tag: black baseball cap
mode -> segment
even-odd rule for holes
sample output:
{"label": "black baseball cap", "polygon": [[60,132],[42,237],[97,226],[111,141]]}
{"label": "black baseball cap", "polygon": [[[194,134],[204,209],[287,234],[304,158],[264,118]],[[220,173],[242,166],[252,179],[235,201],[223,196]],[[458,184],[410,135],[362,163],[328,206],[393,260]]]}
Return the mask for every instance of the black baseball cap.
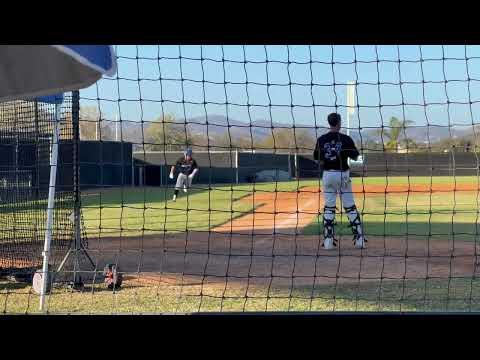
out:
{"label": "black baseball cap", "polygon": [[340,114],[336,113],[332,113],[328,115],[328,121],[329,125],[333,127],[338,125],[341,121],[341,117]]}

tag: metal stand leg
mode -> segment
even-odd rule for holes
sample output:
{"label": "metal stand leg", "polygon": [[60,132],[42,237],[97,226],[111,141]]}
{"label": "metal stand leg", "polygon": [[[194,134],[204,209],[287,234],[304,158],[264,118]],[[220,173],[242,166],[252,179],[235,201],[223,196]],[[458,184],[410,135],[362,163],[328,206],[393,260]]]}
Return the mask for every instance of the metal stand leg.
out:
{"label": "metal stand leg", "polygon": [[83,245],[81,241],[81,230],[80,213],[80,209],[75,209],[74,217],[75,227],[75,240],[71,249],[69,249],[67,253],[57,269],[57,273],[61,271],[65,265],[70,256],[74,256],[73,261],[74,266],[73,273],[73,282],[74,286],[81,283],[81,278],[77,272],[80,268],[79,257],[81,252],[85,256],[90,264],[93,272],[95,268],[95,264],[89,255],[86,248]]}
{"label": "metal stand leg", "polygon": [[81,207],[80,190],[80,177],[79,154],[80,139],[79,122],[79,113],[80,107],[78,90],[73,92],[72,93],[72,115],[73,137],[73,158],[74,172],[73,176],[74,180],[74,195],[75,193],[74,212],[75,240],[72,247],[68,252],[57,269],[57,273],[62,270],[70,256],[74,257],[73,262],[74,266],[73,277],[73,281],[74,287],[81,282],[80,276],[76,273],[80,269],[79,257],[81,253],[86,257],[92,266],[92,271],[96,267],[82,243],[81,230],[81,215],[80,211]]}

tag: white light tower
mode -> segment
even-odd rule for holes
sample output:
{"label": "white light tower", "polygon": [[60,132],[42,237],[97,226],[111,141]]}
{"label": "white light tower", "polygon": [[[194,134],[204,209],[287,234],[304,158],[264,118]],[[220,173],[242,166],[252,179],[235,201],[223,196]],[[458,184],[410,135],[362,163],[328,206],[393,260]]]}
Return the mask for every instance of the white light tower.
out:
{"label": "white light tower", "polygon": [[[350,116],[355,114],[355,82],[351,81],[350,80],[347,84],[347,108],[346,112],[347,126],[347,135],[350,135]],[[350,166],[350,158],[348,158],[348,163]]]}
{"label": "white light tower", "polygon": [[349,81],[347,87],[347,117],[346,115],[347,121],[347,135],[350,135],[350,116],[355,114],[355,82],[351,81]]}

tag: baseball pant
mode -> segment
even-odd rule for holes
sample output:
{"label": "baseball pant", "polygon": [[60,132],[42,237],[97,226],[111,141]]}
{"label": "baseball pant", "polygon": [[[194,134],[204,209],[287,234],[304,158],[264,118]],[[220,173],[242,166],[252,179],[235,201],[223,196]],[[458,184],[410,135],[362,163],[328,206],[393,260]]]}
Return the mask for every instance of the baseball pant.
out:
{"label": "baseball pant", "polygon": [[181,190],[185,184],[188,190],[191,187],[192,179],[187,176],[186,174],[180,173],[177,178],[175,189],[177,190]]}
{"label": "baseball pant", "polygon": [[324,223],[331,227],[331,232],[326,232],[326,236],[333,235],[333,223],[335,218],[337,193],[340,197],[341,205],[345,210],[351,224],[355,226],[361,236],[362,231],[360,224],[360,218],[356,208],[352,188],[352,184],[349,171],[324,171],[322,179],[322,190],[324,198]]}
{"label": "baseball pant", "polygon": [[355,205],[352,189],[352,186],[349,171],[324,171],[322,181],[322,191],[324,195],[325,206],[332,207],[336,207],[336,202],[337,194],[339,194],[343,207],[350,207]]}

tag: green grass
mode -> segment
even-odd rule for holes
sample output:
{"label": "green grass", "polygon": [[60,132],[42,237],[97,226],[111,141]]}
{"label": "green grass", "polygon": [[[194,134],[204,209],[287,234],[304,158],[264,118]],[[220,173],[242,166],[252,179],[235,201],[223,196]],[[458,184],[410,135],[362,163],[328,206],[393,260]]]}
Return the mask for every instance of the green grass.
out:
{"label": "green grass", "polygon": [[[283,288],[281,289],[271,288],[267,294],[267,289],[249,285],[248,294],[245,289],[228,289],[222,299],[223,289],[212,290],[205,286],[202,291],[205,296],[200,296],[200,287],[183,288],[170,286],[139,285],[132,282],[115,292],[107,290],[101,284],[85,286],[83,292],[73,292],[64,288],[55,288],[48,298],[48,311],[52,313],[86,314],[153,313],[179,313],[203,311],[229,312],[234,311],[260,312],[271,311],[396,311],[412,312],[419,311],[427,312],[480,311],[480,280],[467,278],[453,278],[449,279],[439,279],[395,281],[344,282],[328,285],[316,285],[315,289],[308,287]],[[38,295],[34,294],[30,286],[0,282],[0,313],[8,313],[27,314],[38,313]]]}
{"label": "green grass", "polygon": [[[255,192],[296,191],[304,187],[318,186],[318,180],[276,183],[248,184],[233,186],[213,186],[209,189],[200,185],[186,196],[182,191],[176,203],[170,201],[173,194],[172,189],[158,188],[140,188],[104,189],[83,194],[83,212],[88,236],[140,236],[144,228],[144,235],[164,232],[205,231],[252,211],[252,205],[238,200]],[[474,240],[480,229],[477,224],[479,196],[476,192],[457,191],[440,193],[379,194],[375,196],[368,194],[356,194],[357,207],[364,213],[365,232],[371,236],[394,235],[417,237],[432,237],[445,239],[454,237],[459,240]],[[403,184],[430,184],[439,185],[477,183],[477,177],[409,177],[398,177],[390,178],[378,177],[376,178],[354,178],[352,183],[370,185]],[[302,230],[304,234],[315,235],[322,231],[321,217]],[[351,234],[346,217],[342,215],[337,217],[339,234]]]}
{"label": "green grass", "polygon": [[[364,229],[366,234],[372,236],[380,236],[387,235],[415,237],[420,238],[431,237],[441,239],[476,240],[480,231],[477,218],[480,199],[478,192],[452,191],[453,192],[429,193],[391,193],[375,195],[356,193],[357,206],[363,214]],[[353,185],[360,185],[408,185],[412,186],[430,184],[437,185],[478,184],[479,178],[472,176],[463,177],[391,177],[353,178]],[[342,214],[337,216],[338,225],[335,231],[340,235],[346,235],[351,234],[346,215]],[[323,231],[321,215],[311,224],[303,229],[303,233],[309,235],[316,235]],[[338,200],[336,206],[340,209],[341,205]]]}
{"label": "green grass", "polygon": [[212,186],[209,191],[208,185],[198,185],[186,194],[181,191],[176,202],[172,202],[173,190],[159,187],[131,188],[122,188],[92,190],[83,194],[82,206],[87,236],[135,236],[144,235],[167,232],[194,231],[206,231],[252,211],[252,205],[237,200],[256,192],[295,191],[301,187],[314,185],[316,181],[305,181],[293,182],[266,183],[253,185],[249,184],[234,186]]}
{"label": "green grass", "polygon": [[[480,233],[479,216],[480,193],[460,191],[458,192],[424,193],[404,193],[380,194],[376,196],[356,194],[357,207],[363,215],[364,229],[367,235],[379,236],[388,235],[418,237],[424,238],[428,236],[438,239],[475,240]],[[338,226],[335,231],[339,234],[352,234],[348,226],[348,220],[345,214],[337,214]],[[317,234],[323,230],[321,215],[313,223],[303,229],[304,234]],[[340,209],[341,205],[338,200],[336,208]]]}
{"label": "green grass", "polygon": [[353,184],[362,184],[362,183],[370,185],[383,185],[387,184],[398,185],[422,185],[426,184],[441,185],[466,184],[471,183],[475,184],[480,183],[480,177],[472,176],[455,176],[457,177],[443,176],[428,177],[424,176],[413,176],[409,177],[405,176],[398,176],[394,177],[364,177],[366,178],[358,177],[352,177]]}
{"label": "green grass", "polygon": [[[187,195],[181,192],[176,203],[171,201],[173,190],[159,187],[151,188],[118,188],[90,190],[82,192],[82,211],[87,238],[108,237],[126,237],[190,231],[206,231],[244,215],[253,210],[252,205],[238,200],[255,192],[294,191],[299,188],[313,185],[316,181],[292,181],[279,183],[245,184],[234,186],[212,186],[209,191],[208,185],[198,185]],[[15,242],[31,242],[32,238],[41,239],[45,228],[47,201],[43,200],[0,205],[0,228],[24,229],[29,231],[20,231],[10,230],[0,233],[0,238],[12,240],[11,233],[15,231]],[[72,226],[68,219],[73,209],[72,199],[56,200],[56,218],[65,226]]]}
{"label": "green grass", "polygon": [[[238,200],[255,192],[296,191],[304,187],[318,187],[319,180],[288,181],[287,182],[213,186],[199,185],[186,196],[182,191],[176,203],[170,201],[173,194],[172,189],[160,188],[119,188],[91,190],[82,193],[83,212],[87,236],[136,236],[167,232],[196,231],[206,231],[252,211],[251,205]],[[454,236],[459,239],[471,239],[477,232],[477,193],[450,192],[432,194],[410,193],[408,197],[404,194],[380,194],[375,197],[357,194],[357,206],[365,213],[364,218],[366,232],[372,235],[394,234],[401,235],[411,234],[420,236],[437,235],[444,238]],[[479,179],[473,176],[464,177],[383,177],[353,178],[353,183],[359,185],[411,184],[412,185],[433,183],[434,185],[478,183]],[[38,202],[34,204],[24,204],[14,207],[0,206],[0,222],[10,223],[14,212],[20,218],[31,216],[32,206],[39,215],[44,214],[46,203]],[[320,218],[304,229],[304,234],[317,234],[321,229]],[[339,218],[339,233],[349,233],[349,229],[345,229],[346,221],[344,216]]]}
{"label": "green grass", "polygon": [[[186,195],[181,191],[176,203],[172,202],[173,190],[159,187],[131,188],[105,188],[82,192],[82,206],[85,228],[89,237],[124,236],[134,236],[185,231],[206,231],[252,211],[252,205],[237,201],[253,193],[289,191],[295,191],[301,187],[318,185],[318,181],[301,181],[277,182],[275,183],[243,184],[235,186],[227,185],[212,185],[210,189],[207,185],[194,185],[195,188]],[[41,225],[45,222],[45,216],[47,205],[46,199],[39,201],[0,205],[0,224],[10,224],[16,221],[28,222],[33,219]],[[72,208],[72,202],[56,201],[56,211],[68,210]],[[30,234],[26,233],[27,239]]]}
{"label": "green grass", "polygon": [[[140,285],[131,280],[119,291],[113,293],[104,289],[102,285],[87,285],[83,293],[71,292],[63,288],[55,288],[49,299],[49,312],[56,313],[106,314],[113,313],[164,313],[210,311],[480,311],[480,280],[473,278],[402,280],[345,281],[340,278],[336,285],[317,285],[314,289],[302,287],[284,288],[250,285],[247,297],[244,289],[228,289],[225,294],[219,289],[205,286],[200,297],[199,286],[166,286]],[[161,188],[140,188],[102,189],[84,192],[82,199],[84,221],[89,236],[135,236],[152,233],[207,230],[250,212],[251,205],[238,200],[255,192],[295,191],[306,186],[319,186],[318,180],[307,181],[257,184],[243,184],[236,186],[214,186],[210,189],[199,186],[187,195],[181,192],[177,203],[170,202],[172,191]],[[438,193],[382,194],[375,196],[356,194],[357,206],[363,214],[366,235],[381,235],[388,234],[421,238],[473,240],[480,231],[477,218],[480,200],[477,192],[458,192]],[[0,313],[38,313],[38,296],[33,293],[30,286],[0,282]],[[388,178],[389,184],[455,184],[478,183],[477,177],[436,177]],[[23,204],[21,209],[0,207],[0,220],[7,224],[13,213],[24,214],[29,204]],[[368,184],[383,185],[388,182],[385,178],[353,178],[354,184]],[[337,234],[350,234],[345,215],[338,216]],[[318,234],[322,227],[319,219],[304,229],[305,234]],[[42,203],[37,211],[44,211]]]}

